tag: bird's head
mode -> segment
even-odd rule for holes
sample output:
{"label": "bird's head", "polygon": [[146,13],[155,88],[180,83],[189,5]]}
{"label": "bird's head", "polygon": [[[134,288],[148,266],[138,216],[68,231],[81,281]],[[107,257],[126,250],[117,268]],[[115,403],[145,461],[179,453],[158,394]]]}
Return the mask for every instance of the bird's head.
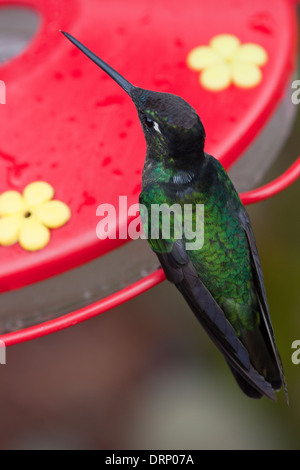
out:
{"label": "bird's head", "polygon": [[203,154],[205,135],[204,127],[199,117],[194,109],[183,99],[173,94],[156,92],[144,89],[134,86],[121,75],[77,40],[66,32],[62,33],[85,54],[114,80],[131,98],[137,109],[138,115],[143,129],[147,144],[147,152],[150,158],[157,159],[164,159],[167,166],[173,165],[180,169],[184,169],[199,159]]}
{"label": "bird's head", "polygon": [[155,149],[159,150],[163,156],[166,153],[175,160],[186,159],[193,154],[197,157],[203,153],[205,134],[204,128],[195,110],[183,99],[173,94],[156,92],[142,89],[134,86],[131,91],[130,95],[137,109],[138,114],[145,136],[148,148],[154,153]]}

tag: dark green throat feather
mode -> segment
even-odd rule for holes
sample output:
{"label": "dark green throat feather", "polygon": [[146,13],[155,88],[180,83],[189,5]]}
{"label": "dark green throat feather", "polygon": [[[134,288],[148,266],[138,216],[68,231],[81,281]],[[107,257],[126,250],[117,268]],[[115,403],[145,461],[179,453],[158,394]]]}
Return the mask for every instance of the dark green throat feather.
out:
{"label": "dark green throat feather", "polygon": [[[71,36],[64,32],[67,37],[124,89],[135,104],[147,144],[147,150],[142,179],[142,191],[140,196],[141,218],[151,246],[159,260],[168,280],[176,286],[214,343],[224,356],[240,387],[249,397],[258,398],[264,395],[275,400],[275,391],[286,385],[279,355],[275,341],[264,287],[262,271],[253,233],[247,213],[225,170],[217,160],[204,152],[205,131],[201,121],[195,110],[181,98],[175,95],[145,90],[134,86],[102,60]],[[187,248],[190,241],[184,230],[184,219],[177,213],[170,214],[170,234],[165,236],[161,221],[155,227],[151,226],[151,213],[153,205],[179,206],[182,215],[187,204],[191,209],[188,216],[192,225],[197,226],[197,205],[204,204],[204,241],[201,248]],[[181,225],[183,237],[176,236],[176,228]],[[154,228],[159,237],[150,237]]]}

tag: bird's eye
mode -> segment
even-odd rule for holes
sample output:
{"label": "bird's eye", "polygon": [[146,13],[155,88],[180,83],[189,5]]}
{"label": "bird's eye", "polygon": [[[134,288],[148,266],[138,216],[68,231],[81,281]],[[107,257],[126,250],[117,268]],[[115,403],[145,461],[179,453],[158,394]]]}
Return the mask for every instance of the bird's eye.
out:
{"label": "bird's eye", "polygon": [[154,122],[148,118],[146,116],[144,120],[144,121],[146,125],[148,128],[152,128],[154,124]]}
{"label": "bird's eye", "polygon": [[156,131],[161,134],[161,133],[158,123],[152,120],[147,117],[144,117],[144,122],[146,126],[150,129],[151,128],[152,130],[152,128]]}

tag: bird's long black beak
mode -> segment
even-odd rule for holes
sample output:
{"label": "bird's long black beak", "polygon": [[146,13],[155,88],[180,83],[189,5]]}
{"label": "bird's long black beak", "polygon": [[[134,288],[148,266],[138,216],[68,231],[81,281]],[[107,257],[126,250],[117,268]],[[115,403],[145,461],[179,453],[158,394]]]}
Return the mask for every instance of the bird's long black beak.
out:
{"label": "bird's long black beak", "polygon": [[131,92],[135,87],[122,76],[100,58],[97,56],[85,46],[81,43],[75,38],[69,34],[63,31],[61,31],[67,38],[98,66],[105,72],[114,80],[115,80],[117,84],[121,86],[123,90],[131,96]]}

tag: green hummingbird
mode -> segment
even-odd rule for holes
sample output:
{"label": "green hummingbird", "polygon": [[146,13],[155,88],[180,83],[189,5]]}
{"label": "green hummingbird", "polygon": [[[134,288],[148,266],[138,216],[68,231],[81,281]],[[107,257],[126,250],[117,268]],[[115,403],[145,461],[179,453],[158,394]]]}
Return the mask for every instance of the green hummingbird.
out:
{"label": "green hummingbird", "polygon": [[[254,398],[265,396],[274,400],[276,391],[283,386],[287,397],[287,389],[281,362],[275,341],[264,285],[261,265],[249,217],[228,175],[218,160],[204,151],[205,131],[198,114],[185,100],[173,94],[151,91],[134,86],[76,39],[67,33],[63,32],[66,37],[114,80],[131,98],[136,107],[147,145],[146,157],[142,177],[142,191],[139,198],[142,223],[151,247],[156,254],[168,280],[176,286],[214,343],[224,356],[239,386],[247,396]],[[163,204],[183,208],[188,204],[191,209],[186,216],[194,228],[197,224],[197,205],[204,204],[204,241],[201,248],[194,246],[183,230],[180,238],[176,229],[184,226],[185,221],[178,212],[170,213],[171,231],[164,237],[161,217],[156,228],[156,236],[152,236],[151,209]]]}

